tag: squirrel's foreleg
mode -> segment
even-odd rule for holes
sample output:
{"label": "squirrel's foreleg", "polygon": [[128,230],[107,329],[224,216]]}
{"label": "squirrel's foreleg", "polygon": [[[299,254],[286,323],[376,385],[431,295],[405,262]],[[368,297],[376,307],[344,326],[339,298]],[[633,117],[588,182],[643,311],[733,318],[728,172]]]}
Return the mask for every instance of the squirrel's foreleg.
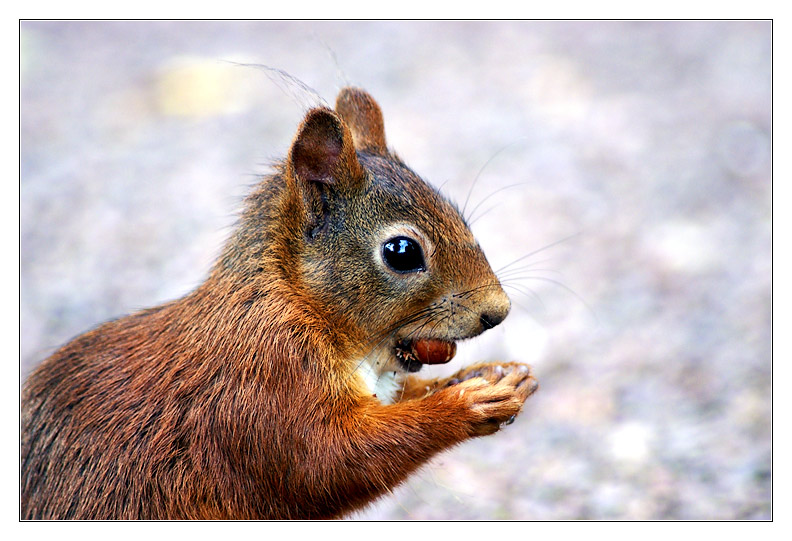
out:
{"label": "squirrel's foreleg", "polygon": [[[374,398],[362,400],[355,408],[332,415],[322,422],[324,438],[310,446],[317,451],[310,471],[300,476],[318,491],[310,497],[317,503],[327,498],[327,507],[320,504],[318,508],[329,509],[343,501],[344,509],[337,509],[341,514],[358,508],[390,490],[437,453],[470,438],[494,433],[518,414],[524,402],[538,386],[529,371],[516,368],[493,383],[482,377],[474,377],[437,389],[423,398],[406,400],[393,404],[382,404]],[[410,392],[418,388],[411,385]]]}

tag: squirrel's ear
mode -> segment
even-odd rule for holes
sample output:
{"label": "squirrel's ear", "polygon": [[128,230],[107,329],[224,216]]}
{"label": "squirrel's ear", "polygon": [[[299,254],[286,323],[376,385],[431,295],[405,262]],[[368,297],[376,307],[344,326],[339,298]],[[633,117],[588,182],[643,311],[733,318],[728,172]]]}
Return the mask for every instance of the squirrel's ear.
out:
{"label": "squirrel's ear", "polygon": [[336,101],[336,111],[351,129],[355,147],[360,150],[364,150],[379,154],[387,154],[383,117],[381,110],[376,101],[366,92],[358,88],[348,87],[341,90]]}
{"label": "squirrel's ear", "polygon": [[331,109],[319,108],[310,111],[304,120],[292,145],[289,156],[289,161],[294,176],[302,182],[315,182],[342,187],[353,187],[363,181],[365,173],[357,158],[351,133],[342,120]]}

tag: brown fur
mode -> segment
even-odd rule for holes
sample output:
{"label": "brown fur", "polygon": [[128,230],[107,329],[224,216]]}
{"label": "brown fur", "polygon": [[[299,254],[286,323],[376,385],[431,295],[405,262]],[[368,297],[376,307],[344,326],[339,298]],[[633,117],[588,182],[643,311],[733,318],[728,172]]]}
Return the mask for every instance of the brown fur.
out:
{"label": "brown fur", "polygon": [[[335,110],[315,109],[304,119],[285,162],[248,197],[241,222],[204,284],[180,300],[107,323],[73,340],[43,362],[23,387],[21,410],[21,516],[25,519],[256,519],[335,518],[361,507],[396,486],[433,455],[471,437],[493,433],[514,417],[537,385],[526,366],[514,363],[478,365],[439,382],[403,376],[402,387],[390,405],[372,394],[358,371],[362,362],[381,352],[385,360],[375,365],[384,372],[395,338],[426,335],[447,340],[467,339],[489,328],[482,315],[497,323],[508,313],[509,303],[465,223],[454,208],[387,150],[380,108],[363,90],[343,89]],[[428,272],[394,277],[374,263],[380,228],[405,222],[416,226],[433,246]]]}

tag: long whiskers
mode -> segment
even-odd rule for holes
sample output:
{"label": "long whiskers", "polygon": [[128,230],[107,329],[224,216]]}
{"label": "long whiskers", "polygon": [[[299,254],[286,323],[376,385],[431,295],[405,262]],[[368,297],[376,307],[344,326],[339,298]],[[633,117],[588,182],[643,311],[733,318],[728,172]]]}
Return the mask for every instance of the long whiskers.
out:
{"label": "long whiskers", "polygon": [[[544,302],[538,294],[530,288],[523,284],[516,284],[512,283],[515,279],[510,279],[506,278],[499,281],[486,284],[455,294],[454,297],[457,298],[468,299],[476,293],[482,290],[490,288],[501,288],[508,289],[525,296],[531,296],[537,300],[544,310],[546,310],[546,306]],[[513,299],[510,299],[512,303],[518,306],[525,311],[529,313],[531,312]],[[518,277],[517,279],[521,279],[525,277]],[[467,307],[460,304],[460,306]]]}
{"label": "long whiskers", "polygon": [[464,219],[466,209],[473,191],[483,172],[490,163],[498,156],[506,150],[521,142],[519,141],[515,141],[504,146],[494,153],[484,164],[477,173],[471,185],[461,211],[460,212]]}
{"label": "long whiskers", "polygon": [[543,310],[546,310],[546,305],[538,294],[534,291],[526,286],[522,285],[523,284],[518,285],[509,283],[502,283],[503,287],[513,290],[518,293],[526,296],[530,296],[536,299],[542,307]]}
{"label": "long whiskers", "polygon": [[497,288],[501,285],[499,281],[493,281],[495,282],[488,283],[460,292],[453,294],[453,297],[456,298],[468,299],[475,293],[484,289]]}
{"label": "long whiskers", "polygon": [[577,232],[552,243],[530,252],[516,259],[495,271],[494,271],[496,275],[500,275],[504,271],[521,261],[561,244],[581,235],[583,232]]}
{"label": "long whiskers", "polygon": [[[295,76],[282,69],[262,64],[254,63],[249,63],[224,60],[226,63],[240,67],[252,68],[261,71],[285,94],[290,97],[304,108],[320,106],[329,107],[326,101],[317,91]],[[309,102],[305,104],[307,97]]]}
{"label": "long whiskers", "polygon": [[508,185],[500,188],[494,191],[479,201],[472,209],[469,216],[466,219],[469,226],[470,226],[497,206],[497,205],[490,207],[482,213],[474,218],[477,209],[479,209],[483,203],[502,191],[515,187],[530,184],[525,182]]}
{"label": "long whiskers", "polygon": [[507,279],[511,279],[525,275],[529,275],[529,273],[546,272],[560,275],[561,273],[557,269],[547,268],[541,268],[534,266],[537,264],[532,264],[508,270],[498,275],[501,281]]}
{"label": "long whiskers", "polygon": [[[553,279],[542,276],[524,276],[519,278],[522,279],[535,280],[547,282],[555,285],[563,289],[572,295],[585,306],[585,307],[590,313],[596,317],[596,315],[594,311],[588,303],[579,294],[569,287],[563,283],[558,280]],[[516,278],[511,279],[515,280]]]}

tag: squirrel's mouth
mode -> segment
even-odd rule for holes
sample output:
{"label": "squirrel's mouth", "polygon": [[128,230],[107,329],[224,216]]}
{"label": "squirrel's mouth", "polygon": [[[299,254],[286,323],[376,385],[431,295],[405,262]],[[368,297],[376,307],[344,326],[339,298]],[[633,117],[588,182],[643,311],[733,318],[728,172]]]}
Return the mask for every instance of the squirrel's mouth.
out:
{"label": "squirrel's mouth", "polygon": [[415,339],[403,339],[398,341],[394,349],[395,356],[403,368],[409,372],[418,372],[424,364],[441,364],[449,362],[454,356],[456,352],[456,342],[434,338],[417,338]]}

